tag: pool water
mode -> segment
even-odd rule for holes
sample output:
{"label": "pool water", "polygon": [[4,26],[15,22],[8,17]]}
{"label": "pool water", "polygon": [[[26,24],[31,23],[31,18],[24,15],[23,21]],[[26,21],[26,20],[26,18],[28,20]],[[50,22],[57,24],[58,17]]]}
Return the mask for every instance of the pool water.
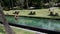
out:
{"label": "pool water", "polygon": [[24,25],[29,26],[40,28],[51,30],[56,31],[60,31],[60,20],[56,20],[48,19],[44,19],[38,18],[40,19],[36,18],[32,18],[24,17],[19,17],[19,19],[17,20],[15,20],[14,16],[6,16],[6,18],[8,22],[20,25]]}

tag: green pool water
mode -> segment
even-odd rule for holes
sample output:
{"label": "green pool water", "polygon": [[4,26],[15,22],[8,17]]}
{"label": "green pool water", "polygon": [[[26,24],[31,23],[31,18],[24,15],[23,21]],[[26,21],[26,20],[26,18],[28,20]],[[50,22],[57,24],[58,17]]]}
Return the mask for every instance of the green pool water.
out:
{"label": "green pool water", "polygon": [[42,19],[38,18],[40,19],[36,18],[32,18],[24,17],[18,17],[20,18],[16,21],[14,17],[15,16],[6,16],[6,18],[8,22],[20,25],[24,25],[29,26],[40,28],[51,30],[56,31],[60,31],[60,20],[56,20],[48,19]]}

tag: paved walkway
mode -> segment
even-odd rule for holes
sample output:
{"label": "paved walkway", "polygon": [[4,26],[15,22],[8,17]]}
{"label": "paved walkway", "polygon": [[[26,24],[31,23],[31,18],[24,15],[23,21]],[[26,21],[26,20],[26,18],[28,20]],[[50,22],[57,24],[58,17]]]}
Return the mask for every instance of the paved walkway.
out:
{"label": "paved walkway", "polygon": [[[36,10],[16,10],[4,11],[4,14],[7,15],[15,15],[13,14],[15,11],[19,11],[19,16],[27,16],[36,17],[40,17],[51,18],[55,18],[59,19],[60,17],[60,10],[55,10],[54,13],[57,12],[59,14],[59,18],[58,16],[54,17],[56,16],[52,17],[54,16],[48,16],[50,12],[49,11],[48,9],[40,9]],[[36,15],[28,15],[31,11],[34,12],[36,12]]]}

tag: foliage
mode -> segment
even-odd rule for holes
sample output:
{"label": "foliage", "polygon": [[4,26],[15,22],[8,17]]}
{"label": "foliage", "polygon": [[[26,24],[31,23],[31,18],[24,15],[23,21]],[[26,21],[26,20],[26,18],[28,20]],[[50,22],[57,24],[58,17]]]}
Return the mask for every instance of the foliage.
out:
{"label": "foliage", "polygon": [[53,5],[53,3],[58,3],[60,2],[60,0],[21,0],[23,1],[19,0],[2,0],[2,2],[1,2],[3,7],[8,7],[10,10],[10,8],[14,9],[12,8],[18,6],[23,9],[26,8],[28,9],[30,7],[43,8],[45,7],[43,6],[46,2],[47,3],[51,2],[50,3],[52,2],[52,4],[48,4],[50,5]]}

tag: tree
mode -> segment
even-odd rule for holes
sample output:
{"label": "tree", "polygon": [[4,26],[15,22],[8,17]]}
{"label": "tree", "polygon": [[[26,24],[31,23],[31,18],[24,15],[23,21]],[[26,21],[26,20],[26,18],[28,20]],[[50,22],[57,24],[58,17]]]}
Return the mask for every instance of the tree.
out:
{"label": "tree", "polygon": [[2,9],[1,4],[0,2],[0,15],[2,19],[2,22],[5,28],[6,32],[6,34],[15,34],[11,28],[10,28],[8,23],[5,18],[5,16]]}
{"label": "tree", "polygon": [[54,7],[55,5],[58,1],[59,0],[49,0],[49,7]]}
{"label": "tree", "polygon": [[17,0],[16,2],[16,6],[20,7],[22,10],[24,6],[24,0]]}
{"label": "tree", "polygon": [[21,9],[26,8],[27,8],[27,9],[32,6],[32,7],[41,8],[43,7],[44,3],[55,3],[60,2],[60,0],[2,0],[3,2],[1,3],[5,6],[3,7],[11,8],[16,6],[17,5],[19,6],[17,7],[23,8]]}
{"label": "tree", "polygon": [[26,0],[26,5],[27,9],[29,9],[28,2],[28,0]]}

